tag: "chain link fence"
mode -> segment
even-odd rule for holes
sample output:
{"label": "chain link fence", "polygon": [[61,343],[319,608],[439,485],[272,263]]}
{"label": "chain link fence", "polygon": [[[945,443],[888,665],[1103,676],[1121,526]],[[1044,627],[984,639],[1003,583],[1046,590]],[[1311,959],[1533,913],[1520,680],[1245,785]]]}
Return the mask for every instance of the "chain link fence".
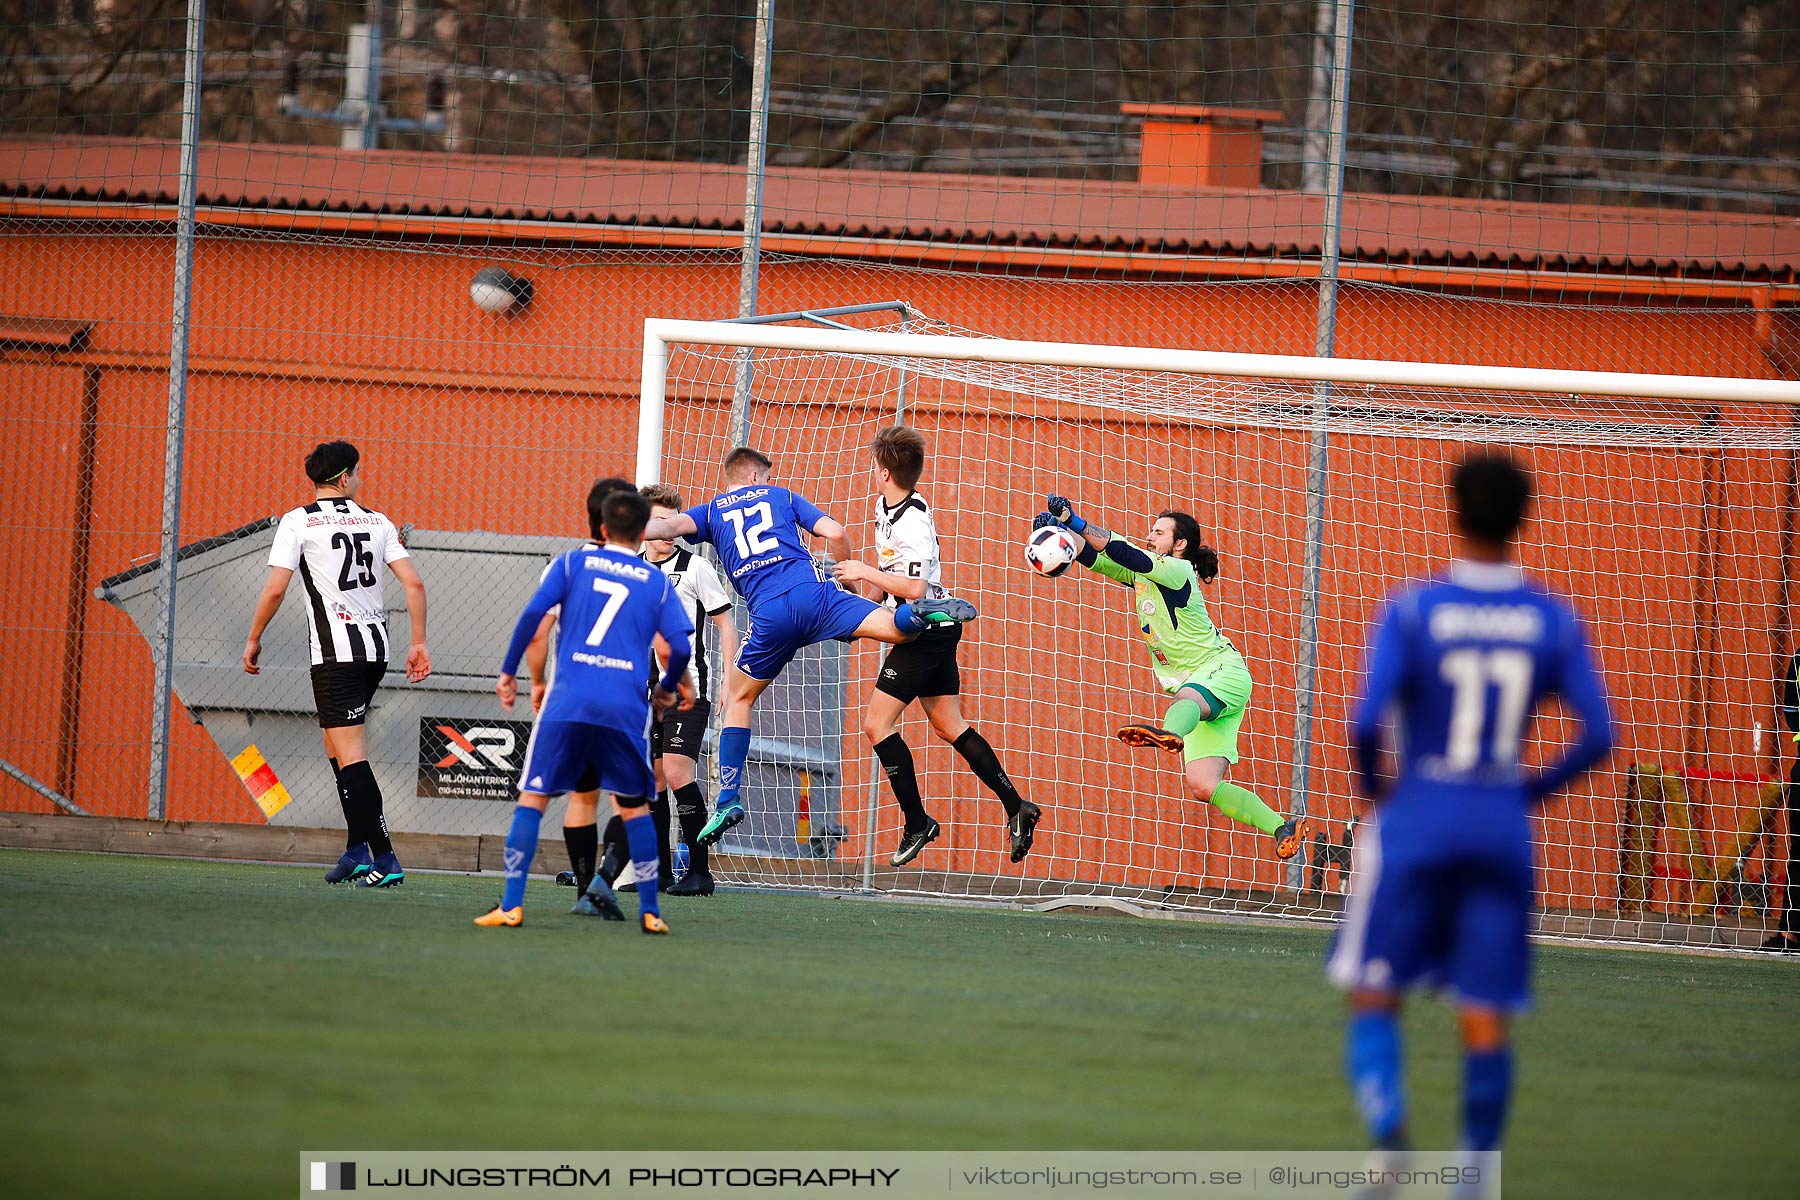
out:
{"label": "chain link fence", "polygon": [[[499,834],[527,726],[488,693],[505,635],[542,562],[586,534],[581,499],[593,478],[634,470],[642,320],[738,316],[746,293],[745,200],[760,201],[754,308],[767,313],[894,301],[984,335],[1129,345],[1783,379],[1800,369],[1796,20],[1784,5],[1490,4],[1477,19],[1452,4],[1049,5],[623,4],[579,11],[552,3],[207,5],[195,134],[193,281],[181,426],[168,422],[186,16],[164,0],[23,8],[7,23],[0,79],[0,255],[13,285],[0,305],[0,423],[17,492],[0,529],[9,596],[0,644],[22,675],[21,702],[0,739],[0,807],[307,827],[338,820],[311,706],[299,585],[272,626],[259,678],[238,666],[278,514],[311,498],[299,462],[315,442],[345,436],[364,452],[365,502],[404,526],[430,598],[434,678],[415,686],[390,675],[370,715],[371,755],[396,830]],[[1647,836],[1640,901],[1588,884],[1595,911],[1641,902],[1670,912],[1742,902],[1753,925],[1784,876],[1760,782],[1779,774],[1775,681],[1791,648],[1792,451],[1714,469],[1700,449],[1652,462],[1573,448],[1546,451],[1585,538],[1640,541],[1631,571],[1606,571],[1591,602],[1629,617],[1657,597],[1641,678],[1675,672],[1685,700],[1644,718],[1592,795],[1583,873],[1598,880]],[[167,449],[178,440],[180,519],[166,792],[152,782]],[[1434,456],[1397,442],[1345,464],[1334,499],[1383,512],[1431,480]],[[1333,661],[1318,674],[1317,768],[1343,796],[1341,707],[1355,664]],[[1372,600],[1337,566],[1325,574],[1332,619],[1355,623]],[[788,448],[851,476],[859,437]],[[1628,508],[1680,494],[1684,511],[1644,539]],[[471,301],[477,274],[499,269],[515,303],[492,313]],[[1036,756],[1058,740],[1020,720],[1002,754]],[[1264,733],[1288,739],[1297,696],[1275,688]],[[1246,509],[1219,510],[1218,538],[1256,546]],[[1293,617],[1291,587],[1264,613],[1233,611],[1245,630]],[[868,788],[853,736],[839,765],[846,789]],[[1252,751],[1284,783],[1291,745]],[[1264,650],[1284,680],[1296,652],[1290,638]],[[1654,779],[1655,819],[1626,794]],[[400,589],[389,580],[390,629],[404,630]],[[1664,779],[1688,780],[1672,822]],[[1037,436],[1021,413],[1003,445]],[[758,13],[773,47],[759,72]]]}

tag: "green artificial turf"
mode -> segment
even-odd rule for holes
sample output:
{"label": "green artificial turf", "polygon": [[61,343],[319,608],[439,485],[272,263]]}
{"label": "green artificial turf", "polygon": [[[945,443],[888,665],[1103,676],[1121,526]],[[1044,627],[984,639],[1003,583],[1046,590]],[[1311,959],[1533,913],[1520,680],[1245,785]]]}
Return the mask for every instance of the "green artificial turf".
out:
{"label": "green artificial turf", "polygon": [[[739,893],[664,903],[674,937],[564,915],[573,893],[533,881],[521,930],[476,930],[469,920],[498,896],[495,878],[416,874],[392,892],[326,887],[318,869],[0,850],[0,1175],[10,1196],[289,1195],[301,1149],[1347,1149],[1363,1143],[1341,1075],[1342,1003],[1320,977],[1326,932]],[[1507,1196],[1791,1196],[1800,1170],[1800,970],[1792,963],[1551,947],[1539,956],[1538,1011],[1519,1027],[1519,1084],[1505,1167]],[[1437,1148],[1455,1144],[1458,1061],[1450,1012],[1421,1001],[1406,1019],[1415,1142]]]}

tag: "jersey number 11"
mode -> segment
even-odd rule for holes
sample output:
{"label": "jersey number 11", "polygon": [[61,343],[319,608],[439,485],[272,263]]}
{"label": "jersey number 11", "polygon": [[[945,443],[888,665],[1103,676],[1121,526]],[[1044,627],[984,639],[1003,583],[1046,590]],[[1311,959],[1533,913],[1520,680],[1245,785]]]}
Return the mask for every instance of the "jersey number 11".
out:
{"label": "jersey number 11", "polygon": [[[1530,697],[1533,672],[1532,655],[1517,649],[1459,649],[1442,657],[1439,676],[1454,689],[1445,758],[1449,768],[1463,770],[1474,767],[1480,759],[1484,732],[1496,764],[1516,763],[1526,707]],[[1490,718],[1487,701],[1490,686],[1497,689],[1497,699]]]}

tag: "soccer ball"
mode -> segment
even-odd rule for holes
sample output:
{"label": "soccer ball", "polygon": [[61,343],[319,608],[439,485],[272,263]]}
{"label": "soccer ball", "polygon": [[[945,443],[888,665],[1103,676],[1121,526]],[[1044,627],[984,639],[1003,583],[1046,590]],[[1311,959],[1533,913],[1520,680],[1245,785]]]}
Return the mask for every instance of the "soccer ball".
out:
{"label": "soccer ball", "polygon": [[1081,549],[1081,540],[1065,528],[1058,526],[1045,526],[1032,532],[1024,547],[1024,558],[1032,569],[1047,577],[1058,577],[1072,565]]}

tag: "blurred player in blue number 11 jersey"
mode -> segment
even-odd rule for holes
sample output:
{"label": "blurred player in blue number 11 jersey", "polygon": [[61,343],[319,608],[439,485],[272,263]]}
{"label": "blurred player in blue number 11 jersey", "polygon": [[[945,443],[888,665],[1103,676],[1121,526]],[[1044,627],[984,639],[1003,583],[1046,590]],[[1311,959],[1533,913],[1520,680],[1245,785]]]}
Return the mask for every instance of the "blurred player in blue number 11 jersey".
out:
{"label": "blurred player in blue number 11 jersey", "polygon": [[[1514,540],[1531,500],[1531,477],[1505,456],[1477,454],[1456,467],[1449,483],[1459,557],[1442,574],[1407,585],[1389,600],[1375,627],[1365,692],[1351,721],[1358,782],[1375,807],[1357,840],[1349,905],[1329,959],[1329,978],[1351,996],[1346,1068],[1355,1099],[1378,1152],[1404,1154],[1407,1132],[1398,1018],[1404,992],[1416,985],[1448,987],[1458,1003],[1463,1049],[1463,1149],[1498,1150],[1512,1085],[1507,1019],[1529,1002],[1529,922],[1534,890],[1530,816],[1540,805],[1606,756],[1612,745],[1611,720],[1583,627],[1567,603],[1525,576],[1512,560]],[[1541,770],[1522,767],[1519,754],[1535,712],[1550,696],[1559,696],[1582,724],[1580,738],[1555,761]],[[1392,719],[1398,762],[1391,782],[1377,772],[1383,721]]]}

